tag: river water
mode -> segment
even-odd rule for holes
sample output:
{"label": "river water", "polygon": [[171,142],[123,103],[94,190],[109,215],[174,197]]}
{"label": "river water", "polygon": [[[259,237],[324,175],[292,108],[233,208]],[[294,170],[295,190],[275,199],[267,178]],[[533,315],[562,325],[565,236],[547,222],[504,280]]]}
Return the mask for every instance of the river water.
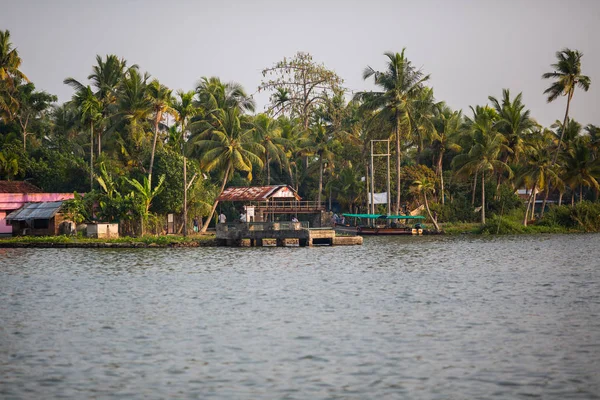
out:
{"label": "river water", "polygon": [[578,235],[475,237],[367,237],[363,246],[294,248],[98,249],[0,249],[0,399],[96,398],[299,399],[481,399],[498,398],[591,399],[600,397],[600,235]]}

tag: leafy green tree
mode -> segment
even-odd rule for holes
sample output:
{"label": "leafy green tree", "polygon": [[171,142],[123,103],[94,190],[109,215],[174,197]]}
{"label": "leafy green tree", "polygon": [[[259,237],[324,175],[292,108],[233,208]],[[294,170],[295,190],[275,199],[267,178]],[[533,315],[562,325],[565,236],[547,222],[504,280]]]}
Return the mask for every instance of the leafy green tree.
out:
{"label": "leafy green tree", "polygon": [[494,110],[488,107],[483,107],[477,106],[474,110],[471,106],[474,115],[473,119],[466,117],[466,124],[473,137],[473,144],[468,153],[459,154],[453,159],[453,163],[458,169],[457,173],[481,173],[481,223],[485,225],[485,176],[486,172],[495,172],[506,171],[511,178],[514,174],[508,165],[499,159],[501,151],[511,151],[506,144],[506,138],[495,129],[495,119],[498,117]]}
{"label": "leafy green tree", "polygon": [[187,175],[187,142],[189,131],[188,127],[191,119],[200,114],[201,110],[195,102],[196,92],[194,91],[182,92],[184,91],[177,91],[177,98],[172,100],[172,108],[180,127],[179,133],[177,136],[182,156],[183,156],[183,184],[182,188],[183,192],[183,222],[184,220],[183,233],[185,237],[187,234],[187,219],[188,201],[187,194],[188,190]]}
{"label": "leafy green tree", "polygon": [[441,204],[445,204],[445,195],[443,163],[444,156],[448,150],[458,151],[462,148],[457,144],[457,137],[460,131],[463,120],[461,111],[452,111],[448,106],[443,103],[439,103],[436,107],[435,115],[433,119],[433,124],[437,134],[432,143],[433,150],[436,155],[435,165],[436,173],[439,177],[440,185]]}
{"label": "leafy green tree", "polygon": [[22,81],[30,82],[25,75],[20,69],[22,61],[17,50],[10,41],[10,32],[7,30],[4,31],[0,30],[0,118],[6,120],[12,120],[16,111],[19,107],[18,101],[14,95],[15,87]]}
{"label": "leafy green tree", "polygon": [[[582,75],[581,66],[581,59],[584,53],[566,48],[556,53],[557,63],[551,65],[555,71],[544,73],[542,79],[555,79],[554,83],[543,92],[548,95],[547,101],[552,102],[560,96],[567,96],[567,102],[563,125],[567,127],[570,104],[574,94],[575,88],[579,87],[585,91],[589,90],[591,80],[588,76]],[[559,150],[557,149],[552,162],[556,163]],[[558,147],[559,149],[563,138],[561,134]]]}
{"label": "leafy green tree", "polygon": [[138,213],[140,217],[140,226],[141,236],[145,235],[144,222],[148,220],[150,207],[154,198],[164,189],[163,185],[165,178],[163,174],[159,179],[157,184],[153,189],[149,179],[145,176],[143,177],[141,182],[136,179],[131,179],[124,176],[123,179],[128,183],[129,183],[134,190],[134,199]]}
{"label": "leafy green tree", "polygon": [[271,185],[271,175],[270,164],[274,163],[282,167],[287,167],[287,159],[285,153],[285,149],[289,142],[281,136],[281,130],[278,125],[276,120],[274,120],[265,114],[259,114],[254,118],[255,136],[255,140],[265,148],[263,162],[267,171],[267,185]]}
{"label": "leafy green tree", "polygon": [[[226,184],[234,171],[246,172],[250,181],[252,177],[252,168],[253,164],[263,167],[262,161],[259,155],[264,152],[264,148],[253,140],[254,129],[240,114],[239,108],[232,107],[228,109],[217,109],[211,112],[211,119],[203,124],[203,129],[195,139],[195,144],[202,155],[201,162],[201,168],[207,172],[217,170],[223,174],[222,182],[219,194],[223,192]],[[206,232],[218,203],[218,197],[214,202],[209,215],[201,231]]]}
{"label": "leafy green tree", "polygon": [[14,98],[18,105],[18,108],[13,117],[18,121],[23,139],[23,149],[26,151],[27,137],[33,133],[29,128],[41,119],[44,115],[51,107],[51,103],[56,101],[57,97],[44,91],[36,91],[34,83],[27,83],[23,84],[19,78],[14,81],[16,85],[13,94]]}
{"label": "leafy green tree", "polygon": [[600,177],[600,159],[595,159],[589,144],[582,140],[579,140],[574,142],[565,155],[563,162],[563,166],[565,173],[565,182],[571,187],[572,193],[572,203],[574,203],[574,193],[579,187],[579,201],[583,202],[583,188],[588,187],[598,191],[600,187],[598,180]]}
{"label": "leafy green tree", "polygon": [[423,196],[424,202],[427,212],[437,231],[439,232],[440,230],[437,219],[433,217],[429,205],[427,194],[430,193],[435,193],[435,183],[432,179],[431,181],[427,176],[423,176],[419,179],[414,181],[413,186],[416,193]]}
{"label": "leafy green tree", "polygon": [[159,83],[159,81],[155,79],[148,86],[148,93],[154,114],[154,135],[151,154],[150,163],[148,171],[148,178],[151,183],[152,181],[152,173],[156,149],[156,145],[158,137],[159,123],[161,122],[164,113],[172,113],[174,112],[170,105],[171,95],[172,91],[165,86]]}
{"label": "leafy green tree", "polygon": [[363,73],[364,80],[374,77],[374,84],[382,89],[378,92],[361,92],[356,96],[364,101],[365,106],[373,110],[379,110],[382,118],[390,122],[394,133],[396,156],[396,185],[398,192],[396,198],[395,213],[399,213],[401,201],[400,195],[401,181],[401,142],[414,128],[413,113],[416,99],[423,88],[424,83],[429,79],[429,75],[424,75],[421,71],[416,69],[406,57],[404,48],[401,53],[394,53],[388,52],[384,54],[388,59],[386,72],[379,72],[368,66]]}
{"label": "leafy green tree", "polygon": [[101,104],[94,94],[89,86],[87,86],[74,94],[72,101],[76,106],[78,110],[81,124],[84,126],[88,125],[90,132],[90,189],[93,189],[94,177],[94,125],[100,121],[102,117],[101,110]]}

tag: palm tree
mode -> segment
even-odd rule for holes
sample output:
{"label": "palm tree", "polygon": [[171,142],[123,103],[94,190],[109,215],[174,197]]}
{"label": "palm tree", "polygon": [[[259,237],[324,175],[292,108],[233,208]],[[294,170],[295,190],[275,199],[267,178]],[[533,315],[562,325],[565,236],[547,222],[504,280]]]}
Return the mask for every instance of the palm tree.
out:
{"label": "palm tree", "polygon": [[23,72],[19,69],[22,62],[17,50],[13,46],[10,40],[10,32],[7,30],[4,31],[0,30],[0,118],[7,120],[12,120],[15,112],[18,107],[18,102],[13,95],[16,85],[15,80],[30,82]]}
{"label": "palm tree", "polygon": [[510,93],[509,89],[503,89],[502,96],[502,104],[494,96],[489,96],[492,105],[498,114],[499,119],[496,123],[496,129],[507,138],[507,145],[511,150],[511,152],[505,152],[501,158],[503,162],[508,163],[511,156],[517,163],[520,155],[524,150],[524,142],[523,138],[526,133],[535,126],[535,122],[530,116],[530,110],[526,110],[525,106],[522,102],[522,93],[519,93],[512,101],[510,98]]}
{"label": "palm tree", "polygon": [[598,180],[600,176],[600,159],[594,159],[592,150],[587,142],[582,140],[577,140],[572,145],[565,155],[563,162],[563,166],[565,173],[565,182],[570,186],[573,193],[572,200],[573,204],[574,194],[577,188],[579,188],[579,197],[581,203],[583,200],[583,187],[586,186],[598,191],[600,187]]}
{"label": "palm tree", "polygon": [[255,101],[248,95],[240,84],[234,82],[226,83],[222,83],[219,78],[215,77],[208,78],[204,77],[198,83],[196,89],[199,99],[199,103],[205,110],[207,114],[217,110],[222,110],[232,108],[236,108],[241,112],[254,112],[255,108]]}
{"label": "palm tree", "polygon": [[473,119],[466,117],[466,125],[473,136],[473,144],[468,153],[463,153],[456,156],[452,162],[455,167],[458,167],[458,174],[472,172],[476,174],[481,173],[481,195],[482,199],[481,214],[481,223],[485,225],[485,174],[490,171],[494,173],[502,171],[506,171],[511,178],[513,174],[508,164],[498,159],[502,151],[511,151],[506,144],[506,138],[495,129],[495,122],[497,115],[494,110],[488,107],[482,107],[478,106],[474,109],[470,107],[474,114]]}
{"label": "palm tree", "polygon": [[261,144],[265,149],[263,162],[267,170],[267,185],[271,185],[270,163],[274,162],[280,166],[280,167],[287,166],[287,159],[285,153],[285,149],[289,142],[281,136],[281,130],[277,123],[277,120],[274,120],[265,114],[259,114],[254,118],[255,136],[256,142]]}
{"label": "palm tree", "polygon": [[148,85],[147,90],[148,95],[154,114],[154,135],[151,153],[150,163],[148,173],[148,178],[151,183],[152,179],[152,173],[158,135],[159,124],[165,112],[169,112],[173,113],[173,111],[169,104],[172,91],[165,86],[161,84],[155,79]]}
{"label": "palm tree", "polygon": [[[557,52],[556,55],[558,62],[551,65],[555,71],[542,74],[542,79],[555,79],[556,81],[548,88],[543,92],[548,95],[547,101],[551,102],[555,100],[560,96],[567,96],[567,102],[563,125],[567,127],[570,104],[577,86],[586,91],[588,91],[591,83],[591,79],[581,73],[581,59],[584,53],[566,48]],[[559,150],[557,149],[553,159],[553,164],[556,163]],[[562,133],[559,142],[559,149],[562,141]]]}
{"label": "palm tree", "polygon": [[[131,69],[138,69],[137,64],[127,68],[127,62],[123,58],[119,59],[116,55],[107,55],[104,61],[100,55],[96,55],[96,65],[92,67],[92,73],[86,78],[91,81],[91,86],[95,89],[94,94],[101,102],[102,117],[105,133],[106,131],[106,124],[111,113],[117,111],[111,109],[116,105],[119,86],[124,78]],[[71,77],[64,79],[64,83],[72,87],[77,91],[84,89],[85,85]],[[98,156],[100,156],[102,149],[102,142],[103,132],[98,129]]]}
{"label": "palm tree", "polygon": [[190,119],[200,113],[200,109],[194,104],[196,93],[195,91],[187,91],[189,92],[178,91],[176,96],[179,96],[172,101],[172,107],[180,126],[180,147],[183,158],[183,176],[184,180],[183,185],[183,222],[184,220],[183,235],[187,235],[187,170],[186,147],[188,126]]}
{"label": "palm tree", "polygon": [[118,100],[119,116],[121,121],[125,125],[128,135],[127,140],[123,140],[122,144],[121,153],[127,157],[131,157],[133,152],[138,153],[144,140],[146,139],[145,124],[152,111],[152,103],[148,95],[147,82],[149,78],[148,74],[141,75],[137,69],[131,69],[123,80],[119,87]]}
{"label": "palm tree", "polygon": [[14,48],[10,40],[10,33],[8,29],[4,31],[0,30],[0,81],[7,83],[9,89],[14,88],[14,78],[18,78],[27,82],[30,81],[20,69],[22,61],[16,48]]}
{"label": "palm tree", "polygon": [[426,176],[421,176],[419,179],[414,181],[413,186],[414,190],[419,194],[423,194],[425,206],[429,216],[438,232],[440,231],[440,229],[436,218],[434,218],[430,210],[427,194],[430,193],[435,193],[435,182]]}
{"label": "palm tree", "polygon": [[[224,173],[219,195],[223,192],[226,184],[234,171],[246,172],[250,181],[252,177],[252,165],[255,164],[263,168],[263,163],[259,155],[264,152],[264,148],[253,140],[254,130],[244,119],[238,107],[232,107],[227,109],[216,109],[212,111],[209,119],[201,124],[196,124],[197,128],[203,129],[194,139],[195,144],[202,155],[201,162],[201,167],[208,172],[216,169]],[[218,204],[218,196],[214,202],[208,217],[200,232],[206,232]]]}
{"label": "palm tree", "polygon": [[413,131],[413,103],[422,89],[424,83],[429,79],[429,75],[424,75],[421,71],[416,69],[405,56],[405,49],[400,53],[385,52],[385,55],[388,59],[386,72],[379,72],[368,66],[363,73],[363,79],[374,78],[374,83],[383,90],[379,92],[361,92],[356,96],[365,101],[365,106],[373,110],[380,110],[383,118],[391,122],[395,138],[397,186],[398,194],[396,198],[395,210],[396,214],[400,211],[401,165],[401,140]]}
{"label": "palm tree", "polygon": [[93,93],[91,88],[88,86],[74,93],[72,101],[76,106],[79,112],[81,125],[85,126],[89,124],[90,134],[90,188],[93,189],[94,179],[93,158],[94,160],[94,125],[102,118],[101,109],[101,103]]}
{"label": "palm tree", "polygon": [[433,142],[432,146],[437,155],[435,162],[436,168],[436,173],[440,178],[440,187],[441,203],[445,205],[445,193],[443,173],[443,159],[446,151],[451,150],[460,151],[460,146],[454,141],[460,130],[462,123],[462,111],[452,111],[448,106],[443,103],[439,103],[435,108],[436,112],[433,121],[437,136]]}

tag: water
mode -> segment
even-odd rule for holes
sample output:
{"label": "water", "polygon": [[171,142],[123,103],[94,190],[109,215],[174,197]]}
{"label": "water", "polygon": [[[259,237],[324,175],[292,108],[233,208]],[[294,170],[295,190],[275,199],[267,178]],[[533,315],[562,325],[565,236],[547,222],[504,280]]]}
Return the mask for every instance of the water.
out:
{"label": "water", "polygon": [[366,237],[364,246],[297,248],[101,249],[0,249],[0,399],[82,398],[317,399],[481,399],[498,398],[591,399],[600,397],[600,235],[485,237]]}

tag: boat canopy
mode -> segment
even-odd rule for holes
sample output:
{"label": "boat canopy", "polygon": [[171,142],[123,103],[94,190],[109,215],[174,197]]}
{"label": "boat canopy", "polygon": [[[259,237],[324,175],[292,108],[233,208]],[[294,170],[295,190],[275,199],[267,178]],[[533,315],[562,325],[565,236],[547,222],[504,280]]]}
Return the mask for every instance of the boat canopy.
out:
{"label": "boat canopy", "polygon": [[362,218],[371,219],[425,219],[425,217],[420,215],[412,216],[414,215],[396,215],[374,214],[350,214],[344,213],[343,216],[346,217]]}

